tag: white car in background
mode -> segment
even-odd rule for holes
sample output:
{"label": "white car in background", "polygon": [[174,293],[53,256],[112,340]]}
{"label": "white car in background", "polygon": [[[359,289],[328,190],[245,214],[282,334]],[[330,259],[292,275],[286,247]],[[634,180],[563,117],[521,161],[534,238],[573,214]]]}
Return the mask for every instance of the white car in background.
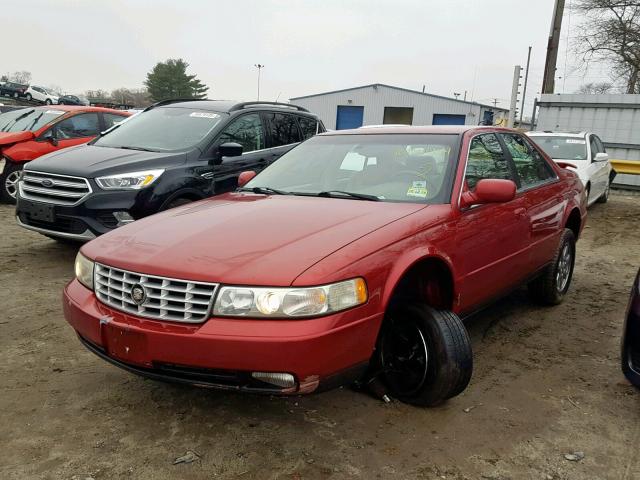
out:
{"label": "white car in background", "polygon": [[49,105],[54,104],[58,104],[59,96],[55,93],[47,88],[33,85],[30,85],[25,92],[26,99],[30,101],[33,100]]}
{"label": "white car in background", "polygon": [[556,162],[563,162],[574,165],[577,173],[586,188],[588,199],[588,206],[597,201],[601,203],[607,202],[610,190],[610,184],[615,175],[604,146],[599,137],[591,132],[565,132],[533,131],[526,134]]}

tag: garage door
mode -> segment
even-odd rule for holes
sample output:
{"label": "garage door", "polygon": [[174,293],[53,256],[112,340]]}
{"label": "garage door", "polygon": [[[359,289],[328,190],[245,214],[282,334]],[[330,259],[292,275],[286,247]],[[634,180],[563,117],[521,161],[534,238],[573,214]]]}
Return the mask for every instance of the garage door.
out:
{"label": "garage door", "polygon": [[337,107],[336,130],[357,128],[363,125],[363,118],[364,106],[346,106],[342,105]]}
{"label": "garage door", "polygon": [[442,114],[434,114],[432,124],[435,125],[465,125],[466,115]]}

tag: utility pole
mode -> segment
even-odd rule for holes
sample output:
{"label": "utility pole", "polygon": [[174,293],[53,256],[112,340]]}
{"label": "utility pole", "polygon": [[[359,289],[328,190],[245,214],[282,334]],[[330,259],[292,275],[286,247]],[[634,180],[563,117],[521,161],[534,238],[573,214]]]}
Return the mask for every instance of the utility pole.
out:
{"label": "utility pole", "polygon": [[525,73],[524,83],[520,110],[519,123],[522,124],[525,102],[529,72],[531,53],[532,48],[533,47],[529,46],[528,53],[526,68]]}
{"label": "utility pole", "polygon": [[565,4],[565,0],[555,0],[555,3],[551,28],[548,40],[547,52],[543,79],[542,94],[550,94],[554,93],[555,76],[559,43],[560,39],[561,27]]}
{"label": "utility pole", "polygon": [[257,68],[258,72],[257,91],[257,99],[259,102],[260,98],[260,83],[261,69],[264,68],[264,65],[260,64],[255,64],[254,66]]}
{"label": "utility pole", "polygon": [[517,102],[518,94],[519,94],[518,89],[520,85],[521,71],[521,66],[517,64],[514,68],[513,80],[510,106],[507,127],[512,128],[516,117]]}
{"label": "utility pole", "polygon": [[456,100],[457,98],[458,100],[458,97],[462,94],[455,92],[453,94]]}
{"label": "utility pole", "polygon": [[494,106],[494,108],[496,108],[498,103],[499,103],[499,102],[498,98],[494,98],[492,102]]}

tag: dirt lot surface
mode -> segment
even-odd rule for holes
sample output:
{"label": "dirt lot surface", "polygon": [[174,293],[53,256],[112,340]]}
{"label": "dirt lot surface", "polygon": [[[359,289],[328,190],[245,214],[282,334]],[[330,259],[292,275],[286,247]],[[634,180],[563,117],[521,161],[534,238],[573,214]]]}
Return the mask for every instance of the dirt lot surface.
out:
{"label": "dirt lot surface", "polygon": [[[306,397],[278,398],[239,395],[164,384],[142,379],[109,365],[84,349],[62,316],[60,296],[62,287],[71,276],[75,249],[15,227],[11,207],[0,206],[0,479],[211,479],[215,478],[302,479],[346,478],[381,479],[640,479],[640,394],[626,382],[619,369],[619,336],[632,279],[640,263],[640,197],[617,192],[607,204],[592,207],[588,225],[579,244],[574,282],[565,303],[552,309],[532,305],[522,289],[469,321],[475,357],[475,374],[465,393],[437,409],[421,409],[397,403],[386,404],[346,388]],[[585,453],[582,461],[568,461],[563,455],[577,451]],[[196,460],[191,463],[172,463],[187,452]]]}

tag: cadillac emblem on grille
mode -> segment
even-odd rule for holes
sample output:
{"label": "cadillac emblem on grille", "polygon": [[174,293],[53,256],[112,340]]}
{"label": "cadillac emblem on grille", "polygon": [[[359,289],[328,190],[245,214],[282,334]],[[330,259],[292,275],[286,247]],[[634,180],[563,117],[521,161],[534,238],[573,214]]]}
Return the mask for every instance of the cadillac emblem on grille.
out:
{"label": "cadillac emblem on grille", "polygon": [[143,286],[139,284],[135,284],[132,288],[130,294],[131,298],[136,305],[141,305],[145,302],[146,298],[146,294],[145,290]]}

